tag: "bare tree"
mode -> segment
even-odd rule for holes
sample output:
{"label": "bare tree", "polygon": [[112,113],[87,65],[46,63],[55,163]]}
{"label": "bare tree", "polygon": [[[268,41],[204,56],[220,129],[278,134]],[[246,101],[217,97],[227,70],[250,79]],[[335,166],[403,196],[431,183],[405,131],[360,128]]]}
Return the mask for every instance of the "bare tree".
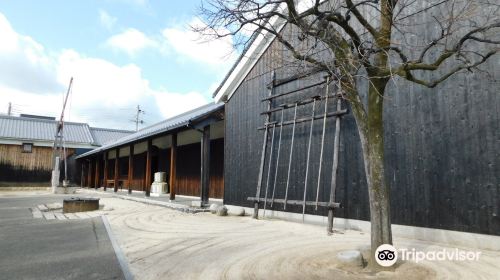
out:
{"label": "bare tree", "polygon": [[[384,95],[389,82],[404,79],[432,89],[453,75],[462,71],[477,71],[479,66],[498,52],[500,21],[498,2],[485,0],[433,0],[429,1],[407,0],[329,0],[206,0],[199,12],[207,26],[194,28],[199,32],[217,37],[233,36],[236,44],[248,44],[258,34],[270,34],[284,46],[294,60],[304,66],[313,67],[328,72],[339,80],[345,99],[349,101],[357,124],[362,147],[370,204],[372,258],[369,263],[375,267],[373,259],[376,248],[382,244],[392,244],[390,213],[390,190],[384,179],[384,141],[383,118]],[[361,81],[368,81],[367,88],[360,88]],[[254,31],[254,36],[248,36],[248,31]],[[367,100],[363,101],[363,93],[367,93]]]}

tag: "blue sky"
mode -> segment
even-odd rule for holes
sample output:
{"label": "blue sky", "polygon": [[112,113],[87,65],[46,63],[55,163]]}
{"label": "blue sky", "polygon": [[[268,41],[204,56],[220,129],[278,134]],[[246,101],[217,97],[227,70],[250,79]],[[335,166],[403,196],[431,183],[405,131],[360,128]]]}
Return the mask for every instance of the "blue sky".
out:
{"label": "blue sky", "polygon": [[55,116],[60,114],[63,93],[71,76],[75,81],[67,114],[69,120],[87,122],[91,125],[129,129],[135,126],[130,122],[136,105],[141,105],[147,113],[143,116],[147,125],[211,101],[211,94],[230,68],[238,53],[232,48],[232,38],[208,43],[190,30],[189,25],[204,24],[195,17],[201,1],[102,0],[98,1],[17,1],[0,1],[0,35],[4,40],[5,46],[0,46],[0,113],[5,113],[9,102],[13,103],[14,112],[51,115]]}

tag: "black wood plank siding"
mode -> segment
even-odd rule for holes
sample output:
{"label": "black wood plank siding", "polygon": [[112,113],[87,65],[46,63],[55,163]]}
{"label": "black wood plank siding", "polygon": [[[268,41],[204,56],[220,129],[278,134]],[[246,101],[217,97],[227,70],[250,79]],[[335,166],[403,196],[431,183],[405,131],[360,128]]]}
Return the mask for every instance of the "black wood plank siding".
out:
{"label": "black wood plank siding", "polygon": [[[408,225],[500,235],[500,113],[498,57],[483,66],[492,76],[488,77],[482,73],[458,74],[434,89],[428,89],[399,80],[387,90],[384,115],[386,179],[391,188],[392,220],[394,224]],[[225,156],[225,182],[224,195],[225,203],[252,207],[247,197],[255,196],[263,137],[263,131],[256,129],[264,124],[264,116],[260,115],[267,105],[259,100],[267,96],[266,84],[270,82],[272,69],[276,69],[278,78],[286,78],[285,69],[277,68],[272,59],[281,51],[275,41],[262,57],[226,105]],[[368,197],[360,143],[355,121],[351,113],[342,119],[337,198],[345,207],[336,212],[336,216],[354,219],[369,220]],[[302,200],[307,146],[310,122],[297,125],[290,187],[288,199]],[[333,151],[334,117],[328,120],[320,201],[328,201]],[[322,120],[315,122],[308,191],[308,200],[315,200]],[[291,126],[286,126],[284,130],[275,198],[283,198],[285,186],[291,135]],[[324,94],[324,90],[318,87],[287,98],[278,98],[277,103],[295,100],[300,97]],[[294,82],[279,88],[276,93],[302,87],[312,80],[308,79]],[[298,116],[308,116],[311,112],[311,103],[298,111]],[[325,215],[325,210],[314,211],[313,207],[308,207],[306,213]],[[267,168],[266,164],[264,175],[261,197],[265,195]],[[289,207],[287,211],[301,212],[301,207]],[[285,113],[285,119],[291,120],[293,109]],[[324,109],[322,101],[317,108],[318,113]],[[282,210],[284,206],[276,204],[273,209]],[[275,141],[273,158],[276,158],[277,146]],[[273,121],[280,116],[276,112]]]}

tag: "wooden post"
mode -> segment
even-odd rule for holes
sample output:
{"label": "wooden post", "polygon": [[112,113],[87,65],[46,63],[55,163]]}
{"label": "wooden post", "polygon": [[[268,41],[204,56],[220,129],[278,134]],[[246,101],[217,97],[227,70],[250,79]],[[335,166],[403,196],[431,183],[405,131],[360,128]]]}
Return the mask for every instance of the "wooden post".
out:
{"label": "wooden post", "polygon": [[152,158],[152,139],[148,139],[147,144],[147,155],[146,160],[145,185],[146,196],[148,197],[150,196],[151,180],[151,168],[152,162],[151,164]]}
{"label": "wooden post", "polygon": [[[270,118],[271,113],[267,113],[265,119],[265,126],[263,144],[262,148],[260,165],[259,169],[257,186],[256,195],[257,200],[254,203],[254,211],[252,216],[255,220],[258,218],[259,204],[263,175],[265,162],[267,146],[268,131],[269,126],[268,125]],[[271,97],[273,93],[276,77],[274,70],[272,73],[272,80],[269,88],[268,97]],[[271,99],[269,99],[267,103],[267,111],[271,111]]]}
{"label": "wooden post", "polygon": [[128,173],[128,193],[131,194],[132,192],[131,185],[133,181],[133,174],[134,170],[133,165],[134,145],[135,144],[131,144],[129,150],[129,154]]}
{"label": "wooden post", "polygon": [[83,188],[84,186],[84,165],[82,161],[81,164],[81,174],[80,187]]}
{"label": "wooden post", "polygon": [[210,126],[208,125],[203,128],[203,134],[201,144],[201,200],[202,206],[209,205],[209,195],[210,173]]}
{"label": "wooden post", "polygon": [[177,148],[177,134],[173,134],[172,136],[172,140],[170,156],[170,171],[169,178],[170,196],[170,200],[175,200],[176,188],[176,168]]}
{"label": "wooden post", "polygon": [[114,192],[116,192],[118,191],[119,177],[119,148],[117,148],[116,151],[115,161],[114,172]]}
{"label": "wooden post", "polygon": [[104,191],[108,190],[107,189],[108,172],[108,153],[106,150],[104,153],[104,181],[103,183],[104,187]]}
{"label": "wooden post", "polygon": [[88,165],[87,180],[87,187],[89,187],[89,189],[92,185],[92,160],[91,157],[88,161]]}
{"label": "wooden post", "polygon": [[[335,201],[336,196],[335,195],[337,183],[338,164],[338,160],[340,144],[340,116],[336,116],[336,123],[334,141],[334,152],[333,159],[332,176],[330,194],[329,202],[328,219],[327,233],[332,235],[333,231],[334,207],[332,206]],[[341,99],[337,96],[337,111],[341,110]]]}
{"label": "wooden post", "polygon": [[88,163],[86,159],[85,159],[83,163],[82,164],[84,168],[84,182],[83,186],[86,187],[88,186]]}
{"label": "wooden post", "polygon": [[96,156],[95,163],[95,179],[94,177],[95,185],[95,189],[98,189],[100,187],[99,182],[99,176],[100,178],[99,170],[100,172],[99,167],[99,158],[100,157]]}

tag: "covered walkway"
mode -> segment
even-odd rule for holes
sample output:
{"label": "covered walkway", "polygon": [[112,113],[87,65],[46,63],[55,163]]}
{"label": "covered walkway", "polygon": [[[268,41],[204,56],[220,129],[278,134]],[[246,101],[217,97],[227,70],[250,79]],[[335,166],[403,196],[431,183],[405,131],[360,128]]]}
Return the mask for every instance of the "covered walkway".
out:
{"label": "covered walkway", "polygon": [[82,187],[112,189],[116,192],[120,190],[127,190],[130,194],[133,190],[142,192],[149,197],[151,193],[151,185],[154,180],[154,172],[165,172],[168,186],[164,193],[169,193],[169,199],[174,201],[176,194],[201,197],[203,204],[208,204],[208,198],[222,198],[224,189],[223,171],[224,167],[224,103],[206,105],[166,120],[151,126],[99,148],[84,154],[78,157],[81,163],[82,179],[81,183]]}

